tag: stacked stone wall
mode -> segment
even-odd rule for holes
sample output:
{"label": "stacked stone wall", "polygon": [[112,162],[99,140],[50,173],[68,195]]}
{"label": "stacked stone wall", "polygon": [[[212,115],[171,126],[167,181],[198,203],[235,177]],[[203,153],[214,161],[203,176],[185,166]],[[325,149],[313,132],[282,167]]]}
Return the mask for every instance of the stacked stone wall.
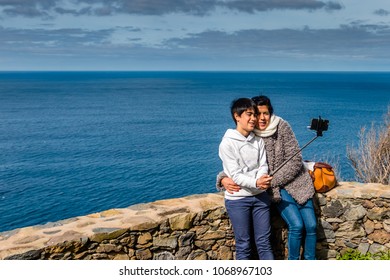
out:
{"label": "stacked stone wall", "polygon": [[339,254],[343,254],[350,249],[355,249],[364,254],[368,252],[375,254],[381,252],[388,252],[390,249],[390,186],[386,186],[378,184],[345,183],[329,193],[323,194],[317,194],[316,204],[317,214],[319,221],[317,233],[317,258],[322,259],[335,259]]}
{"label": "stacked stone wall", "polygon": [[[226,213],[222,193],[213,193],[159,201],[118,209],[114,209],[61,221],[0,233],[0,259],[28,259],[95,260],[100,259],[129,260],[234,260],[234,237],[229,219]],[[390,250],[390,187],[378,184],[364,184],[343,182],[336,188],[325,194],[316,194],[315,201],[318,225],[317,259],[333,259],[350,248],[359,250],[363,253],[369,252],[374,253]],[[273,206],[272,211],[272,243],[276,259],[287,259],[287,227]]]}

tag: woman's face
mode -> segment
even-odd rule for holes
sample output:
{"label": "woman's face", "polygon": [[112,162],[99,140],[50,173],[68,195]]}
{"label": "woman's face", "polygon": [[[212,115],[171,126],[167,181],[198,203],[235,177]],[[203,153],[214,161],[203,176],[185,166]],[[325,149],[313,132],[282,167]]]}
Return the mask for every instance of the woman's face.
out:
{"label": "woman's face", "polygon": [[270,122],[270,118],[271,118],[268,107],[265,105],[260,105],[262,106],[257,106],[259,111],[257,127],[260,130],[265,130],[268,126]]}

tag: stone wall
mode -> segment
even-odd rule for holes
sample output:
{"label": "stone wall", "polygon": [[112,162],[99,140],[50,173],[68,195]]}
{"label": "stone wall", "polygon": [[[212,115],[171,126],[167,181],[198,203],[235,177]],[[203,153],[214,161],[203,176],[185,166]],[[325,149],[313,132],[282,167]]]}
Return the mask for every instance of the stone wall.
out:
{"label": "stone wall", "polygon": [[[159,201],[136,205],[126,208],[114,209],[61,221],[0,233],[0,259],[90,259],[158,260],[162,259],[193,260],[220,259],[225,260],[234,259],[234,236],[224,206],[222,193],[213,193]],[[386,251],[390,249],[390,187],[378,184],[364,184],[343,182],[336,188],[325,194],[317,194],[315,198],[316,210],[319,222],[318,227],[317,259],[335,259],[337,255],[344,252],[349,248],[357,249],[363,253],[370,252]],[[287,230],[284,222],[273,207],[272,212],[272,242],[276,259],[285,259],[287,255]]]}
{"label": "stone wall", "polygon": [[319,219],[317,239],[317,259],[335,259],[338,254],[342,254],[349,249],[356,249],[364,254],[368,252],[374,254],[380,252],[388,252],[390,249],[390,185],[372,184],[344,183],[325,194],[318,194],[316,199],[317,209],[317,215]]}

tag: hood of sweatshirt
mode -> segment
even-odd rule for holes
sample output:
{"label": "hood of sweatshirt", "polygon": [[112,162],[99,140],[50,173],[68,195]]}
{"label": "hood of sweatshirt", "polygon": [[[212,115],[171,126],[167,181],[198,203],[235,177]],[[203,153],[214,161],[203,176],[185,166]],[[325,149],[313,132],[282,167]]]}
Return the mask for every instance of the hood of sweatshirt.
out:
{"label": "hood of sweatshirt", "polygon": [[223,137],[225,138],[229,138],[235,140],[245,142],[251,142],[251,141],[255,136],[256,135],[252,132],[246,137],[239,132],[235,129],[228,129],[225,133]]}

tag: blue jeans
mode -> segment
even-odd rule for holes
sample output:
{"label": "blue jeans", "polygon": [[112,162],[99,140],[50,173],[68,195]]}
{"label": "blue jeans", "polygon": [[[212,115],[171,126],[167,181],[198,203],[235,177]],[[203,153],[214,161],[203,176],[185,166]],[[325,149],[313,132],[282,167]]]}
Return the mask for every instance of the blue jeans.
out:
{"label": "blue jeans", "polygon": [[303,243],[304,253],[303,255],[305,260],[315,260],[317,223],[312,199],[308,200],[305,204],[301,205],[297,203],[285,189],[281,189],[281,201],[276,205],[282,217],[288,226],[288,260],[298,260],[300,257],[300,249],[303,236],[305,235],[304,245]]}
{"label": "blue jeans", "polygon": [[273,260],[274,258],[270,241],[271,230],[270,217],[270,199],[267,193],[265,192],[255,196],[246,197],[236,200],[231,200],[225,199],[225,204],[230,221],[231,221],[235,237],[236,247],[236,260],[249,260],[251,257],[251,240],[255,240],[259,258],[262,260]]}

